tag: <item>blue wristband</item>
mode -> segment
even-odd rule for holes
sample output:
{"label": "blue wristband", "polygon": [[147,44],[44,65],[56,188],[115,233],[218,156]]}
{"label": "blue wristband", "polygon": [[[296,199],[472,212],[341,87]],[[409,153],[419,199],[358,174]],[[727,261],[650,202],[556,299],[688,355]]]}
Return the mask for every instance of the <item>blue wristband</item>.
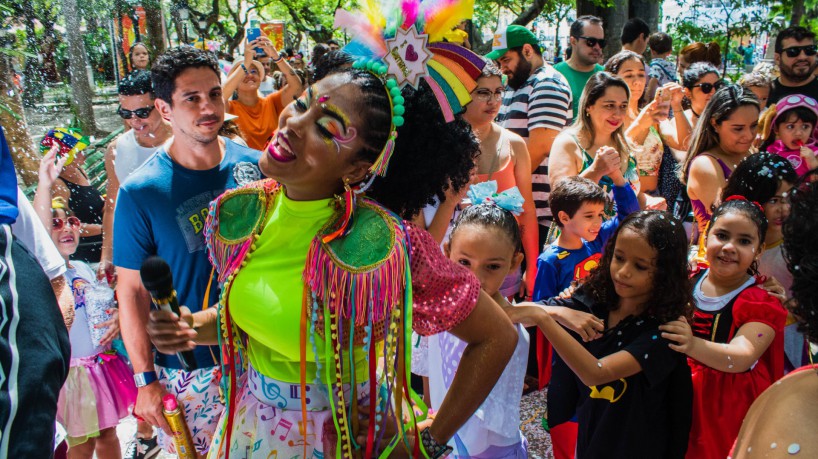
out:
{"label": "blue wristband", "polygon": [[158,380],[157,372],[153,371],[146,372],[140,373],[134,375],[134,381],[137,388],[143,387],[148,385]]}

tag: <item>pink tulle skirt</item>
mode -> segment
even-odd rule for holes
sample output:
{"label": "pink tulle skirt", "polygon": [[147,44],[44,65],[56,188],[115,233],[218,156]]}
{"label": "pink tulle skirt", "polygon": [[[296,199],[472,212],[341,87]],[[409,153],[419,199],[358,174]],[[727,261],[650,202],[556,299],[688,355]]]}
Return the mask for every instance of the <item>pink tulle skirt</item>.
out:
{"label": "pink tulle skirt", "polygon": [[128,416],[135,402],[137,391],[133,381],[133,374],[123,358],[114,351],[107,351],[95,356],[72,359],[68,377],[59,395],[57,419],[67,430],[69,447],[84,443],[90,438],[97,437],[102,430],[117,426],[120,420]]}

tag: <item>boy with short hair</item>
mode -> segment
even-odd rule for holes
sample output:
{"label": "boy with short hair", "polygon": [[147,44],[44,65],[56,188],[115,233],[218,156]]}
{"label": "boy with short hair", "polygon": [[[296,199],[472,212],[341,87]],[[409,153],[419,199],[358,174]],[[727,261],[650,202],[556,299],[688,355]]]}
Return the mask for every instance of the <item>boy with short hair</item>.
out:
{"label": "boy with short hair", "polygon": [[676,71],[676,66],[667,59],[670,55],[672,51],[673,42],[671,37],[667,34],[662,32],[658,32],[651,35],[648,40],[648,44],[651,54],[651,58],[648,75],[650,79],[645,95],[645,100],[649,101],[653,100],[656,90],[661,87],[670,82],[677,82]]}
{"label": "boy with short hair", "polygon": [[633,189],[621,179],[621,184],[616,184],[618,177],[614,179],[613,194],[617,209],[617,216],[604,222],[605,208],[609,201],[609,197],[599,185],[585,178],[576,176],[563,178],[552,191],[549,202],[556,223],[560,229],[560,234],[553,243],[547,245],[538,259],[538,267],[533,298],[537,301],[555,296],[570,286],[571,282],[585,277],[601,257],[601,253],[607,240],[614,232],[620,221],[632,212],[640,209]]}
{"label": "boy with short hair", "polygon": [[[537,272],[533,296],[534,301],[544,300],[558,295],[574,281],[585,278],[593,268],[598,265],[605,244],[622,220],[631,213],[639,210],[638,202],[634,191],[625,180],[618,168],[616,173],[610,176],[614,183],[613,195],[618,215],[608,220],[604,220],[606,205],[610,204],[610,198],[598,184],[588,179],[577,176],[561,179],[552,190],[549,200],[555,223],[560,227],[560,235],[544,249],[537,261]],[[574,375],[558,357],[553,355],[550,344],[544,336],[538,336],[537,354],[540,388],[549,382],[547,424],[550,430],[555,459],[573,458],[577,437],[577,424],[574,418],[576,394],[569,392],[571,387],[575,387],[573,381]]]}

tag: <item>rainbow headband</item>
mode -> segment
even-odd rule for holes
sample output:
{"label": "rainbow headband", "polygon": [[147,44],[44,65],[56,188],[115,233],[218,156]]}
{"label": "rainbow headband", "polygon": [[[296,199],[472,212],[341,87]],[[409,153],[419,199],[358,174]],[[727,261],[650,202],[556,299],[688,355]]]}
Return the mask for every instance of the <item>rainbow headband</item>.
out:
{"label": "rainbow headband", "polygon": [[386,88],[389,93],[392,112],[392,123],[389,139],[381,154],[371,168],[373,174],[385,176],[393,150],[398,129],[403,123],[404,101],[400,90],[408,85],[417,89],[421,79],[425,80],[435,95],[445,120],[450,123],[471,100],[470,94],[476,87],[485,64],[482,58],[465,48],[441,41],[444,35],[460,22],[471,17],[473,13],[474,0],[446,0],[385,0],[381,2],[368,0],[363,2],[362,10],[352,12],[340,9],[336,11],[334,26],[348,33],[354,38],[342,49],[355,59],[352,67],[368,70],[384,79]]}

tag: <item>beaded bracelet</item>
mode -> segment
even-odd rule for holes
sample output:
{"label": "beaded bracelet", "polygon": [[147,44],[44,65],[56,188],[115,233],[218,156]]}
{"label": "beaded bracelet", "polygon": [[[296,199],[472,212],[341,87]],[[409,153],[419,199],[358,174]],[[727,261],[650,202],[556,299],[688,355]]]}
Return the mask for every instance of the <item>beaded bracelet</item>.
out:
{"label": "beaded bracelet", "polygon": [[435,459],[443,457],[447,455],[453,451],[453,448],[445,444],[438,443],[431,435],[429,428],[428,427],[420,432],[421,441],[423,448],[431,459]]}

